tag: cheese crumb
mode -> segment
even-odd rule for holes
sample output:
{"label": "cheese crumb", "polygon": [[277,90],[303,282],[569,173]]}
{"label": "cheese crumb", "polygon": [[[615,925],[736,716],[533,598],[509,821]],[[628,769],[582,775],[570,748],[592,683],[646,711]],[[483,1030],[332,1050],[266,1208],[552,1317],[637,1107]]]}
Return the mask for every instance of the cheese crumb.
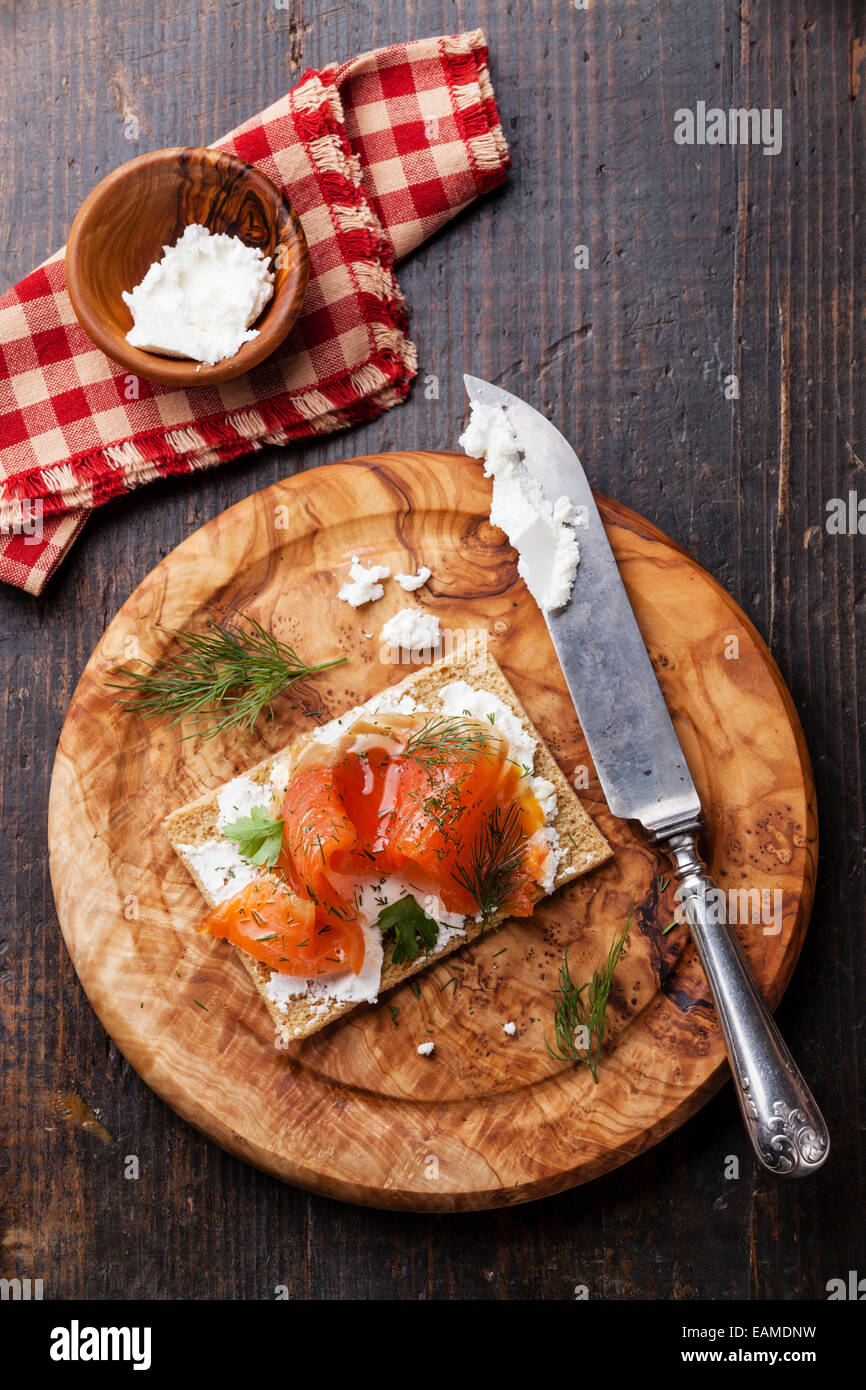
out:
{"label": "cheese crumb", "polygon": [[412,576],[407,574],[397,573],[395,577],[397,581],[405,591],[412,592],[423,586],[430,579],[432,572],[430,568],[422,566],[416,575]]}
{"label": "cheese crumb", "polygon": [[438,617],[419,608],[406,608],[401,610],[385,623],[381,630],[381,640],[393,649],[398,649],[405,658],[415,657],[428,653],[432,656],[440,647],[442,639]]}
{"label": "cheese crumb", "polygon": [[435,1045],[433,1041],[429,1041],[418,1045],[417,1050],[418,1054],[425,1056],[429,1056],[433,1053]]}
{"label": "cheese crumb", "polygon": [[503,1031],[509,1036],[513,1037],[516,1032],[516,1024],[513,1022],[508,1022],[503,1025]]}
{"label": "cheese crumb", "polygon": [[349,581],[339,590],[338,598],[348,603],[355,609],[372,601],[380,599],[384,593],[384,588],[379,581],[390,577],[390,567],[375,565],[368,567],[362,565],[358,556],[353,554],[349,575]]}

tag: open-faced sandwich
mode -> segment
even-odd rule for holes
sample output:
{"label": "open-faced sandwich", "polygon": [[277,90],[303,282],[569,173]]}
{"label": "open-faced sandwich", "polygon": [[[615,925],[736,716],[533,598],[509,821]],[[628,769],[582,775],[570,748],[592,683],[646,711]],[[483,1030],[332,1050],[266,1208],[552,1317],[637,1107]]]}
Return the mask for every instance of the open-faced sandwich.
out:
{"label": "open-faced sandwich", "polygon": [[163,828],[211,907],[199,930],[234,945],[263,998],[279,1034],[287,1042],[306,1037],[511,917],[530,917],[539,899],[605,861],[612,853],[538,735],[496,662],[489,656],[456,654],[415,672],[366,703],[298,737],[289,747],[166,818]]}

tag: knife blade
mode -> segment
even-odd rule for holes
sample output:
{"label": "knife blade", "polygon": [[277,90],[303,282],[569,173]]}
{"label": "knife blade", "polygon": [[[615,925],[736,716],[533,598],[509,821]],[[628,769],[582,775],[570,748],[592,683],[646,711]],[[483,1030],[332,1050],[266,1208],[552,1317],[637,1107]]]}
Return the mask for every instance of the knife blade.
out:
{"label": "knife blade", "polygon": [[702,808],[585,474],[571,445],[541,414],[507,391],[470,375],[464,378],[471,402],[504,410],[527,468],[551,504],[566,495],[577,511],[580,560],[572,593],[563,609],[543,614],[609,807],[614,815],[639,822],[672,859],[678,885],[675,896],[689,926],[715,1003],[745,1127],[761,1164],[778,1175],[802,1176],[824,1165],[831,1148],[826,1124],[758,989],[736,937],[727,922],[721,893],[705,869],[696,846]]}
{"label": "knife blade", "polygon": [[526,466],[550,501],[566,494],[577,510],[580,562],[571,601],[562,609],[544,616],[609,808],[620,818],[637,820],[650,834],[680,823],[692,823],[700,814],[700,801],[624,587],[586,475],[572,446],[539,412],[508,392],[471,376],[463,377],[471,402],[502,408],[523,452]]}

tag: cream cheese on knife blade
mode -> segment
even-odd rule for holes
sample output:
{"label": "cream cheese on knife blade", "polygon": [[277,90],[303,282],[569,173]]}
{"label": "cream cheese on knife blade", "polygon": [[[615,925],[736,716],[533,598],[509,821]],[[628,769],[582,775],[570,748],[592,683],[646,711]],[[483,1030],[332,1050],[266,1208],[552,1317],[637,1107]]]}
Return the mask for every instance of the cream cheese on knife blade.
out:
{"label": "cream cheese on knife blade", "polygon": [[566,605],[570,597],[579,561],[579,549],[574,527],[576,511],[569,499],[563,496],[553,503],[548,500],[522,461],[522,450],[505,412],[497,405],[486,405],[472,402],[470,423],[458,442],[469,456],[484,459],[484,473],[494,480],[490,521],[504,531],[519,554],[518,571],[541,609],[554,612]]}

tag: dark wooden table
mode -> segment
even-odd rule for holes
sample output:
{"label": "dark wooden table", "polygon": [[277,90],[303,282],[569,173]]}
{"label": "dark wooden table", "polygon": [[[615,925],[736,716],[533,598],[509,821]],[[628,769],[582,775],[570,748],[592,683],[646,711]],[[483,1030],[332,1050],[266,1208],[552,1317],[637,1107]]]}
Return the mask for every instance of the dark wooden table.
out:
{"label": "dark wooden table", "polygon": [[[866,12],[855,3],[589,0],[588,12],[562,0],[416,0],[406,7],[381,0],[79,0],[72,4],[20,0],[0,6],[1,285],[10,285],[62,242],[78,203],[106,172],[134,154],[173,143],[205,143],[281,94],[303,69],[395,40],[483,25],[514,169],[507,188],[473,209],[401,268],[422,370],[439,378],[439,399],[428,400],[420,381],[406,404],[369,425],[297,450],[280,450],[191,479],[154,485],[100,510],[41,599],[2,591],[4,923],[0,926],[4,1198],[0,1274],[43,1278],[46,1297],[269,1299],[278,1284],[298,1298],[570,1298],[579,1283],[595,1298],[824,1298],[827,1279],[866,1269],[861,1198],[866,1184],[862,1103],[864,964],[864,690],[864,536],[827,533],[827,503],[854,491],[866,500],[863,237]],[[828,1167],[799,1186],[756,1171],[729,1086],[673,1138],[605,1180],[553,1200],[499,1213],[445,1217],[395,1215],[349,1207],[285,1187],[228,1156],[185,1125],[143,1085],[102,1031],[68,961],[55,918],[45,855],[46,803],[55,742],[76,680],[106,623],[151,567],[196,526],[278,477],[363,451],[453,446],[464,408],[464,367],[532,398],[576,443],[594,484],[650,518],[693,553],[739,601],[770,644],[793,693],[816,767],[822,840],[819,892],[803,957],[780,1011],[781,1025],[824,1107],[835,1143]],[[697,104],[782,109],[782,151],[675,144],[674,111]],[[740,1178],[725,1180],[726,1155],[740,1156]],[[124,1178],[127,1155],[139,1160],[139,1180]],[[574,268],[579,245],[588,247],[588,269]]]}

